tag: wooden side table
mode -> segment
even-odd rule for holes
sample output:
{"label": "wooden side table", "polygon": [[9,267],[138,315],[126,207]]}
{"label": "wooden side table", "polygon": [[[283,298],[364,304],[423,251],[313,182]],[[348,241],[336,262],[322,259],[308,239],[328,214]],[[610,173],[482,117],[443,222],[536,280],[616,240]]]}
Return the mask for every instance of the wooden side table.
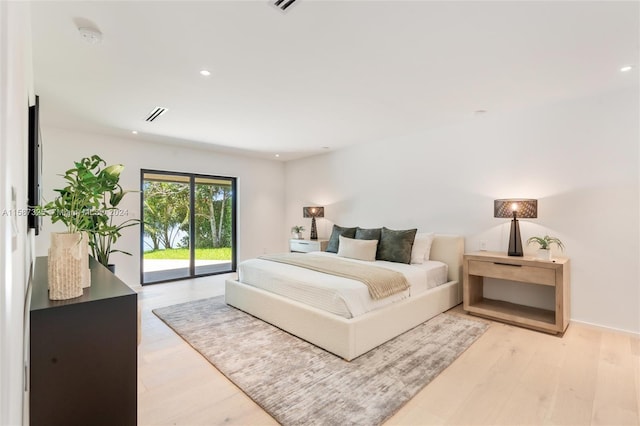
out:
{"label": "wooden side table", "polygon": [[[551,261],[539,260],[532,257],[512,257],[503,253],[489,252],[477,252],[464,255],[463,268],[463,309],[472,314],[521,326],[553,334],[562,333],[566,330],[570,317],[570,261],[566,258],[556,258]],[[483,287],[485,277],[539,285],[555,287],[555,311],[548,310],[509,302],[484,298]]]}
{"label": "wooden side table", "polygon": [[328,240],[322,239],[314,240],[294,239],[290,239],[289,243],[289,247],[291,252],[295,252],[306,253],[316,251],[325,251],[328,244]]}

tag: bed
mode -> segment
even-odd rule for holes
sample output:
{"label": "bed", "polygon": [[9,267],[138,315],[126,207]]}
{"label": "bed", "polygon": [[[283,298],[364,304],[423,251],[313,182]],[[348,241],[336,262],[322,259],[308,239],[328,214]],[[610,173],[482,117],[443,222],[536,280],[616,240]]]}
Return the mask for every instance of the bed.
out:
{"label": "bed", "polygon": [[403,297],[359,315],[349,318],[334,312],[330,312],[270,291],[247,284],[238,279],[225,280],[225,299],[226,303],[246,312],[347,360],[351,360],[446,310],[462,302],[461,279],[462,259],[464,248],[463,237],[437,234],[433,239],[429,259],[445,263],[447,267],[447,279],[445,283],[416,294]]}

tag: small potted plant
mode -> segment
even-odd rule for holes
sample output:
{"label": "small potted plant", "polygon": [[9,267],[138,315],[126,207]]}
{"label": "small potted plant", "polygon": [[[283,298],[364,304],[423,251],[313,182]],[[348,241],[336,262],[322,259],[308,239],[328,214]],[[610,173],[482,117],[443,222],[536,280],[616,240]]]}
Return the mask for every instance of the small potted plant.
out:
{"label": "small potted plant", "polygon": [[59,233],[54,231],[51,235],[51,243],[48,260],[49,297],[53,300],[61,300],[77,297],[83,294],[83,288],[90,286],[90,276],[88,268],[88,245],[89,241],[88,232],[92,225],[92,211],[99,208],[102,194],[111,187],[113,179],[108,168],[99,173],[100,167],[104,162],[97,155],[74,162],[74,167],[65,171],[63,177],[67,185],[63,188],[54,190],[59,194],[54,200],[37,209],[37,214],[51,217],[52,223],[62,222],[66,227],[68,231]]}
{"label": "small potted plant", "polygon": [[[73,241],[57,249],[50,250],[49,262],[53,269],[57,270],[55,255],[61,250],[74,249],[79,245],[87,252],[87,242],[94,258],[108,268],[109,255],[114,252],[128,253],[114,249],[112,245],[121,235],[121,230],[139,223],[139,219],[130,219],[118,224],[113,221],[122,215],[117,206],[128,191],[124,191],[119,184],[120,174],[124,167],[119,164],[107,166],[106,162],[96,154],[74,162],[74,167],[68,170],[62,176],[68,185],[61,189],[54,189],[59,194],[54,200],[37,209],[37,214],[51,217],[52,223],[61,222],[67,226],[67,233],[52,233],[52,246],[58,247],[57,240],[64,239]],[[83,272],[86,276],[85,287],[89,285],[88,270]],[[79,255],[88,260],[88,254]],[[50,274],[50,280],[56,275]],[[80,240],[81,244],[73,242]]]}
{"label": "small potted plant", "polygon": [[292,236],[292,238],[297,239],[303,239],[302,234],[303,231],[305,230],[303,226],[296,225],[291,228]]}
{"label": "small potted plant", "polygon": [[537,258],[544,260],[550,260],[550,248],[551,244],[555,244],[561,251],[564,250],[564,246],[560,239],[546,235],[543,237],[539,237],[535,236],[531,237],[527,240],[527,244],[538,243],[539,247]]}

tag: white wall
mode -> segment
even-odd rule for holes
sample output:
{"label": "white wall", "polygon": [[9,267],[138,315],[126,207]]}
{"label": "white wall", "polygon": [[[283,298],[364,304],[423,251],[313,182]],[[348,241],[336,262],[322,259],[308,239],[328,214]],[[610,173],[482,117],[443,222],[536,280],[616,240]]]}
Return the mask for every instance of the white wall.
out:
{"label": "white wall", "polygon": [[[103,158],[108,164],[122,163],[125,167],[120,182],[124,189],[138,190],[140,186],[140,169],[150,169],[208,174],[237,177],[238,193],[238,261],[266,253],[286,250],[283,221],[284,211],[284,165],[280,162],[217,153],[213,151],[145,142],[135,138],[120,138],[80,132],[46,126],[42,130],[43,148],[43,195],[48,202],[56,196],[52,189],[64,187],[64,180],[56,174],[62,173],[73,165],[73,161],[96,154]],[[134,254],[130,256],[117,253],[111,258],[116,265],[117,275],[128,284],[134,286],[140,283],[139,256],[140,252],[139,227],[133,227],[123,230],[123,236],[117,241],[117,247]],[[45,256],[49,245],[49,232],[65,230],[59,222],[53,225],[47,218],[44,223],[45,228],[36,239],[37,256]],[[129,211],[132,217],[140,218],[140,193],[131,193],[125,197],[120,207]],[[40,98],[41,105],[46,103],[46,99]]]}
{"label": "white wall", "polygon": [[405,228],[417,227],[421,230],[465,235],[467,252],[478,250],[480,240],[486,241],[488,250],[507,251],[509,220],[493,218],[493,199],[519,197],[539,199],[538,219],[520,222],[524,241],[532,235],[552,234],[564,242],[572,264],[571,319],[640,333],[639,216],[638,90],[631,90],[505,114],[491,113],[478,117],[470,116],[457,125],[411,135],[398,133],[397,137],[288,163],[286,167],[286,228],[296,224],[309,225],[308,219],[302,219],[302,205],[325,205],[325,218],[319,221],[319,235],[328,236],[332,223],[348,226]]}
{"label": "white wall", "polygon": [[16,210],[26,209],[27,161],[28,115],[28,100],[32,93],[29,6],[27,2],[0,2],[0,425],[18,425],[23,423],[23,377],[24,353],[23,349],[24,301],[29,267],[31,259],[30,240],[25,216],[16,216]]}

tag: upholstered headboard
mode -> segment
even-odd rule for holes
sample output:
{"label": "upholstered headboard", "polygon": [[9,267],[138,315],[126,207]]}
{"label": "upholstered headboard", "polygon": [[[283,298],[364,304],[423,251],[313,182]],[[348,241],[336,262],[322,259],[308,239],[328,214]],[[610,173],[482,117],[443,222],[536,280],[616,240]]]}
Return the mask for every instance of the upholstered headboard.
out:
{"label": "upholstered headboard", "polygon": [[431,247],[430,256],[430,260],[437,260],[446,263],[448,266],[448,281],[458,281],[461,285],[462,281],[462,271],[464,248],[464,240],[463,236],[453,235],[436,234]]}

